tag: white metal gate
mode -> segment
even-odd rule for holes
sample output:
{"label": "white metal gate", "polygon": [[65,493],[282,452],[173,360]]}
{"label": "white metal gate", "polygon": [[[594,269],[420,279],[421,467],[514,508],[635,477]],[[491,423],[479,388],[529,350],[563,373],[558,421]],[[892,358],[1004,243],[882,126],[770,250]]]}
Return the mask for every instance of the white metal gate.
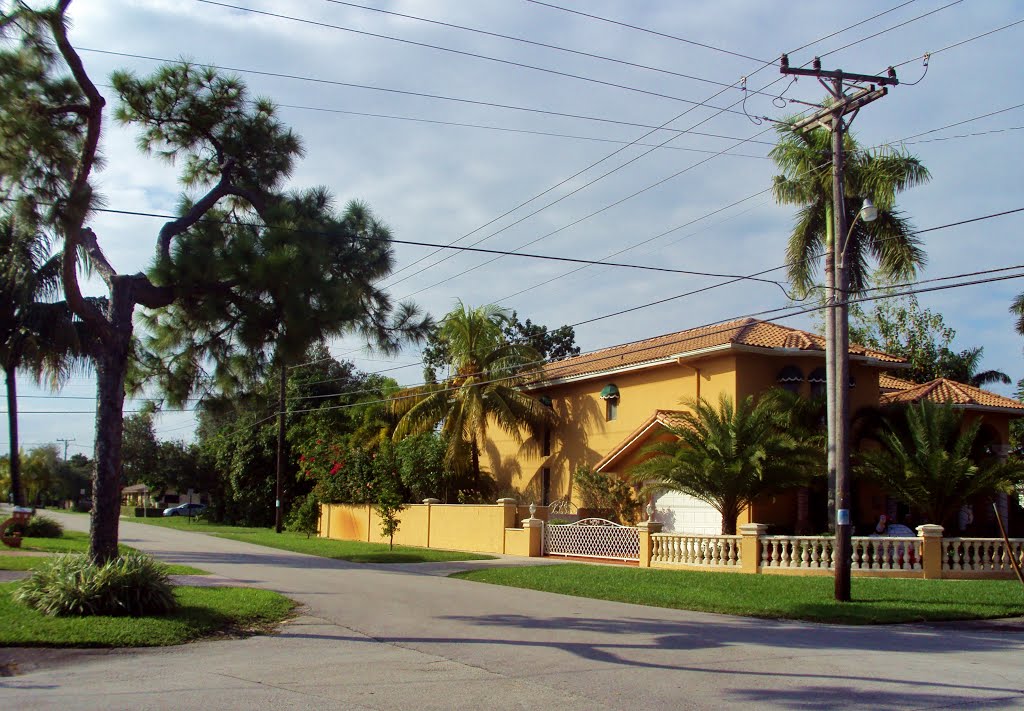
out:
{"label": "white metal gate", "polygon": [[590,518],[567,524],[545,525],[544,554],[561,556],[635,561],[639,561],[639,537],[637,528],[624,526],[604,519]]}

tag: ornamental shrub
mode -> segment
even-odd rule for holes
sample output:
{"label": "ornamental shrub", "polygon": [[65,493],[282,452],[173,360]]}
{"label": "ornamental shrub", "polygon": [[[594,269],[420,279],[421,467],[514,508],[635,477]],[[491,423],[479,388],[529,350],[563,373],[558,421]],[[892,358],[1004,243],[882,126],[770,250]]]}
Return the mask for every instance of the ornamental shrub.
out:
{"label": "ornamental shrub", "polygon": [[96,565],[84,554],[68,554],[57,556],[46,565],[34,572],[14,593],[15,600],[49,616],[91,616],[95,615],[130,616],[161,615],[173,611],[177,605],[165,566],[152,558],[138,553],[133,553],[111,560],[103,565]]}
{"label": "ornamental shrub", "polygon": [[64,529],[62,524],[55,520],[47,517],[37,516],[29,520],[22,535],[27,537],[42,538],[60,538],[63,534]]}

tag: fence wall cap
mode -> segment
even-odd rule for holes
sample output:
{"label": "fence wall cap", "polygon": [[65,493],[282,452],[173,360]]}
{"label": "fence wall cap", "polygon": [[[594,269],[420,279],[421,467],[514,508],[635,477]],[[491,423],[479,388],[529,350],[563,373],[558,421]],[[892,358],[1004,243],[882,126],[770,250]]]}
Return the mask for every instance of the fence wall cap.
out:
{"label": "fence wall cap", "polygon": [[642,531],[645,530],[651,533],[656,533],[661,532],[664,524],[661,522],[653,521],[647,520],[649,521],[644,521],[637,524],[637,528]]}
{"label": "fence wall cap", "polygon": [[526,529],[531,528],[539,528],[544,526],[544,522],[542,519],[532,518],[528,518],[522,520],[521,524],[522,528]]}
{"label": "fence wall cap", "polygon": [[922,537],[942,537],[944,530],[943,526],[934,524],[925,524],[917,527],[918,535]]}
{"label": "fence wall cap", "polygon": [[424,504],[440,504],[441,502],[439,499],[435,498],[426,498],[422,500],[423,505]]}
{"label": "fence wall cap", "polygon": [[511,498],[499,498],[496,503],[500,505],[518,505],[517,499]]}
{"label": "fence wall cap", "polygon": [[741,535],[750,536],[756,535],[760,536],[767,532],[769,524],[751,523],[747,524],[740,524],[738,528]]}

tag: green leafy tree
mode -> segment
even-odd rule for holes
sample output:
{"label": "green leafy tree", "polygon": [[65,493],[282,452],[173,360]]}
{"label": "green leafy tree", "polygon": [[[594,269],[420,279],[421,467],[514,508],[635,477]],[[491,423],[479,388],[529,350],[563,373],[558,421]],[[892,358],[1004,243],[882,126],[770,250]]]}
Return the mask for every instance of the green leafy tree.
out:
{"label": "green leafy tree", "polygon": [[[37,11],[19,2],[0,19],[0,30],[7,42],[0,53],[0,66],[15,68],[3,77],[0,125],[25,154],[6,158],[0,166],[8,197],[45,196],[51,206],[46,222],[62,243],[62,288],[71,311],[96,331],[90,354],[98,376],[95,483],[90,555],[97,563],[116,557],[124,393],[133,347],[135,306],[156,310],[179,306],[167,325],[193,326],[204,322],[239,328],[252,324],[253,332],[239,330],[219,342],[211,329],[194,331],[201,340],[197,351],[219,363],[230,359],[243,372],[253,360],[234,359],[235,350],[219,350],[218,345],[269,343],[275,366],[290,362],[282,351],[301,352],[310,343],[299,336],[285,340],[277,329],[265,332],[271,313],[282,317],[290,334],[312,324],[309,334],[325,322],[311,313],[308,319],[292,318],[309,294],[304,284],[323,285],[326,270],[323,263],[301,262],[310,255],[323,253],[303,247],[310,234],[321,230],[330,234],[335,252],[389,252],[386,246],[366,245],[352,234],[358,226],[331,216],[324,191],[288,195],[281,190],[303,148],[298,138],[275,117],[275,108],[268,100],[251,100],[241,81],[186,63],[163,67],[147,79],[116,71],[111,80],[119,104],[113,113],[116,120],[139,130],[139,146],[144,151],[179,166],[182,186],[191,193],[182,199],[180,216],[164,224],[155,237],[155,259],[149,274],[119,274],[102,251],[98,235],[87,225],[98,198],[93,187],[106,101],[86,71],[68,36],[66,15],[70,0]],[[323,296],[334,308],[329,323],[359,324],[360,328],[387,337],[417,316],[401,307],[394,314],[385,294],[371,289],[372,282],[388,272],[390,254],[377,255],[375,271],[364,273],[356,263],[329,276],[348,285],[347,299],[338,301],[344,289]],[[107,287],[109,296],[102,307],[82,296],[78,276],[82,257]],[[179,358],[168,363],[168,371],[187,376],[196,366],[192,334],[178,329]],[[295,294],[273,300],[268,277],[275,266],[279,282],[286,281]],[[241,316],[230,311],[238,303],[254,308]],[[302,275],[302,279],[279,280],[282,273]]]}
{"label": "green leafy tree", "polygon": [[716,408],[704,399],[683,401],[689,409],[682,415],[683,425],[670,431],[678,439],[650,444],[642,451],[651,457],[630,470],[633,480],[642,485],[642,496],[668,491],[679,491],[706,502],[722,514],[722,534],[735,535],[737,517],[759,497],[808,482],[815,469],[816,459],[811,447],[786,431],[787,417],[771,399],[765,398],[756,402],[749,396],[734,406],[732,399],[723,393]]}
{"label": "green leafy tree", "polygon": [[381,534],[389,539],[389,550],[393,550],[393,536],[398,532],[401,522],[397,515],[407,507],[402,502],[401,496],[393,488],[386,487],[379,493],[374,509],[380,518],[381,522]]}
{"label": "green leafy tree", "polygon": [[438,336],[448,349],[452,365],[451,375],[445,381],[407,390],[394,400],[394,412],[399,419],[394,435],[396,442],[409,435],[432,431],[439,427],[448,444],[446,465],[459,474],[469,471],[478,487],[481,481],[480,450],[490,420],[514,438],[521,439],[522,428],[537,432],[554,421],[551,410],[517,388],[525,379],[522,370],[524,364],[537,362],[538,353],[528,345],[508,342],[502,332],[509,320],[508,312],[496,306],[467,307],[458,301],[457,307],[443,318]]}
{"label": "green leafy tree", "polygon": [[927,522],[946,526],[951,524],[962,506],[976,495],[1011,490],[1013,485],[1024,480],[1024,464],[1016,457],[1004,460],[982,452],[978,440],[981,423],[977,418],[965,422],[963,414],[950,406],[923,401],[892,413],[887,423],[876,432],[875,437],[880,446],[861,450],[857,473],[878,482],[884,489],[918,512]]}
{"label": "green leafy tree", "polygon": [[579,465],[573,475],[573,486],[579,495],[583,508],[608,511],[610,516],[621,523],[630,524],[636,521],[641,509],[641,503],[637,498],[635,489],[630,483],[616,476],[597,471],[585,465]]}
{"label": "green leafy tree", "polygon": [[305,533],[308,538],[319,531],[320,503],[315,494],[311,493],[298,500],[290,513],[287,524],[287,529],[294,532]]}
{"label": "green leafy tree", "polygon": [[26,495],[26,500],[33,505],[44,504],[53,497],[57,485],[59,481],[60,461],[60,456],[56,445],[46,445],[32,449],[24,458],[23,467],[23,483]]}
{"label": "green leafy tree", "polygon": [[872,348],[904,358],[909,362],[909,368],[897,372],[898,377],[921,383],[944,377],[979,387],[996,382],[1006,384],[1011,382],[1006,374],[996,370],[979,370],[984,351],[981,346],[955,352],[951,347],[957,332],[946,324],[941,314],[922,308],[914,294],[882,299],[868,311],[858,308],[852,311],[851,340]]}

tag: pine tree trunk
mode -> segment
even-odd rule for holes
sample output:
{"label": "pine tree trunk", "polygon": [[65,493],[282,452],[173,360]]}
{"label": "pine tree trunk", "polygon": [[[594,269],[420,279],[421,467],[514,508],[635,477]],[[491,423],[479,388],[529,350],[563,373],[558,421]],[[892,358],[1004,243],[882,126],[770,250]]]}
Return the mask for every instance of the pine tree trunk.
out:
{"label": "pine tree trunk", "polygon": [[98,379],[95,453],[96,467],[92,490],[93,506],[90,525],[90,558],[99,565],[118,556],[118,527],[120,510],[121,458],[123,434],[123,407],[125,396],[124,388],[133,327],[134,302],[125,284],[114,283],[109,310],[114,335],[103,343],[94,359]]}
{"label": "pine tree trunk", "polygon": [[24,494],[21,482],[17,406],[16,369],[12,367],[5,367],[6,383],[6,394],[8,410],[10,453],[9,467],[14,506],[25,506]]}

